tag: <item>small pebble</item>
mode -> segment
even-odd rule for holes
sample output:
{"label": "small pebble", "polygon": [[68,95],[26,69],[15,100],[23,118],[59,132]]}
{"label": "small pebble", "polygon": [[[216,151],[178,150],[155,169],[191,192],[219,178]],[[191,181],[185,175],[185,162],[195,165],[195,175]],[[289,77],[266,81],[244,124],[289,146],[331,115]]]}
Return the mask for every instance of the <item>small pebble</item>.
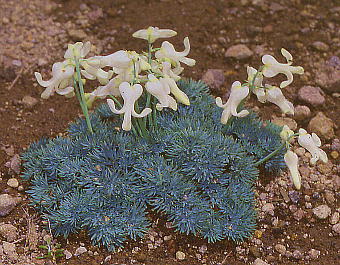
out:
{"label": "small pebble", "polygon": [[311,259],[317,259],[319,257],[320,253],[320,251],[318,250],[312,249],[308,252],[308,256],[309,255]]}
{"label": "small pebble", "polygon": [[333,225],[339,222],[340,214],[339,212],[334,212],[330,219],[330,224],[334,224]]}
{"label": "small pebble", "polygon": [[77,248],[74,254],[74,256],[79,256],[87,252],[87,249],[86,248],[81,246],[82,247]]}
{"label": "small pebble", "polygon": [[340,223],[336,223],[338,224],[333,225],[332,229],[335,233],[340,234]]}
{"label": "small pebble", "polygon": [[327,205],[321,205],[313,209],[313,213],[316,214],[314,215],[320,219],[326,219],[331,213],[331,208]]}
{"label": "small pebble", "polygon": [[64,253],[63,251],[66,260],[70,259],[72,257],[72,253],[70,251],[66,250],[64,250]]}
{"label": "small pebble", "polygon": [[176,254],[176,259],[180,260],[184,260],[186,256],[185,253],[181,252],[182,251],[177,251]]}
{"label": "small pebble", "polygon": [[276,244],[274,247],[275,250],[282,255],[285,255],[286,253],[286,247],[284,245],[280,244]]}
{"label": "small pebble", "polygon": [[17,179],[15,178],[11,178],[7,181],[7,185],[13,188],[17,188],[19,185],[19,183]]}

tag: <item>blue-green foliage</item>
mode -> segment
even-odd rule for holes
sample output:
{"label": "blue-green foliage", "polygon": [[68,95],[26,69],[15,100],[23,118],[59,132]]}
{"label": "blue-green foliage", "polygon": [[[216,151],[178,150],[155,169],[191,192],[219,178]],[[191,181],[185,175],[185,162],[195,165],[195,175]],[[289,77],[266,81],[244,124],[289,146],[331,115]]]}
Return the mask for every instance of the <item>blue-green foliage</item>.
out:
{"label": "blue-green foliage", "polygon": [[[189,95],[191,106],[180,106],[177,112],[165,110],[158,114],[156,127],[150,134],[150,139],[135,138],[132,133],[120,131],[121,120],[117,120],[106,105],[102,105],[90,116],[95,133],[90,135],[83,119],[71,124],[68,130],[69,138],[43,139],[32,145],[23,156],[25,170],[22,177],[31,183],[29,191],[33,205],[39,209],[49,221],[55,234],[66,236],[81,229],[87,230],[93,242],[113,250],[129,238],[136,239],[144,235],[151,223],[147,217],[148,211],[153,210],[162,214],[171,221],[179,232],[201,236],[212,242],[227,238],[238,242],[251,236],[256,224],[253,187],[258,175],[258,170],[253,163],[267,155],[281,144],[278,135],[280,128],[271,124],[265,125],[252,114],[245,118],[235,119],[228,125],[221,125],[220,120],[222,109],[217,107],[206,86],[202,82],[182,81],[178,85]],[[282,153],[265,163],[265,170],[278,171],[282,166]]]}

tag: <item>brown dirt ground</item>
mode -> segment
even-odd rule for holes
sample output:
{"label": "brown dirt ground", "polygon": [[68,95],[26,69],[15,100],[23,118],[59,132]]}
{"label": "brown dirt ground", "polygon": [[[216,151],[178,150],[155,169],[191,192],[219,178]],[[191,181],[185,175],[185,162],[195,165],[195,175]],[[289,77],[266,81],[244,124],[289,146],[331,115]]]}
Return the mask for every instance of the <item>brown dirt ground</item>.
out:
{"label": "brown dirt ground", "polygon": [[[195,67],[185,70],[184,76],[199,79],[208,68],[224,69],[226,80],[223,91],[215,91],[214,95],[223,95],[233,80],[242,80],[246,78],[245,65],[259,66],[262,53],[268,52],[280,58],[279,51],[281,47],[287,48],[294,56],[295,65],[302,65],[306,71],[305,77],[296,77],[292,86],[315,85],[316,68],[315,64],[323,61],[334,55],[339,56],[339,36],[333,26],[339,25],[339,7],[336,11],[336,1],[298,0],[251,1],[227,0],[162,0],[158,1],[148,0],[104,0],[100,1],[88,0],[58,0],[51,10],[41,10],[45,15],[53,17],[53,23],[60,23],[62,29],[68,23],[80,25],[79,10],[89,9],[94,11],[101,7],[102,15],[90,21],[84,31],[89,38],[97,39],[97,43],[101,43],[101,53],[106,54],[122,48],[139,51],[145,47],[143,41],[131,39],[131,34],[137,30],[152,25],[176,30],[178,34],[171,42],[180,50],[183,45],[183,37],[189,36],[192,48],[190,57],[196,59],[197,63]],[[23,60],[24,72],[9,91],[8,88],[19,72],[20,68],[13,65],[0,64],[0,146],[14,146],[15,153],[20,153],[32,142],[37,140],[43,136],[54,137],[65,130],[69,122],[73,121],[80,113],[76,100],[55,96],[46,101],[41,100],[31,109],[24,108],[20,100],[27,94],[38,99],[42,89],[37,87],[32,77],[34,71],[49,71],[53,61],[60,57],[66,44],[75,41],[66,35],[53,49],[53,53],[42,55],[47,63],[39,65],[35,61]],[[90,250],[97,251],[99,255],[86,255],[68,261],[61,259],[58,264],[100,264],[110,254],[113,258],[106,264],[162,264],[166,265],[185,264],[219,264],[225,259],[225,264],[247,264],[255,260],[254,254],[245,255],[248,261],[243,261],[235,249],[236,245],[226,240],[215,244],[207,244],[205,240],[179,234],[165,227],[165,221],[154,216],[152,220],[160,222],[153,230],[162,235],[172,235],[172,239],[165,242],[156,249],[148,250],[147,238],[137,242],[129,242],[120,253],[109,253],[104,249],[91,246],[88,238],[82,233],[73,236],[66,240],[58,238],[63,247],[74,253],[81,241]],[[264,246],[273,246],[283,238],[295,249],[307,251],[313,248],[320,250],[322,254],[317,260],[308,262],[308,264],[340,264],[339,237],[329,237],[330,229],[326,222],[315,221],[311,226],[304,218],[299,222],[293,219],[289,210],[278,207],[275,213],[281,220],[291,222],[290,227],[276,228],[265,218],[259,222],[259,228],[267,227],[261,239]],[[250,49],[260,51],[251,58],[241,61],[224,58],[224,52],[229,46],[244,42]],[[0,222],[7,222],[18,225],[22,233],[26,233],[26,224],[23,209],[27,209],[32,215],[35,211],[28,206],[28,201],[24,199],[23,204],[6,217],[0,218]],[[335,124],[340,124],[340,111],[339,100],[326,93],[326,104],[316,108],[312,108],[312,112],[322,111],[330,117]],[[7,187],[6,182],[12,175],[4,165],[9,159],[7,153],[0,151],[0,169],[3,179],[0,183],[0,193],[18,194],[16,190]],[[270,264],[307,264],[307,262],[280,256],[266,247],[261,256],[262,260],[272,256]],[[321,41],[329,44],[328,50],[321,52],[310,47],[313,41]],[[266,105],[261,114],[265,117],[270,117],[273,113],[279,115],[279,110]],[[200,246],[206,244],[209,252],[202,254],[202,259],[198,260],[194,253],[199,253],[193,246]],[[175,259],[175,254],[179,249],[187,255],[186,260],[180,262]],[[259,194],[265,190],[264,186],[270,181],[266,176],[259,183]],[[25,241],[17,244],[18,252],[25,253]],[[29,1],[9,1],[14,5],[27,4]],[[2,22],[1,26],[15,28],[17,23],[10,24]],[[290,98],[298,105],[294,92],[290,93]],[[300,33],[303,28],[312,29],[306,34]],[[131,254],[134,247],[140,248],[137,254]],[[335,132],[339,139],[340,133],[339,127]],[[251,245],[250,241],[241,246],[246,247]],[[304,238],[303,234],[309,234],[309,238]],[[316,239],[311,242],[310,237]],[[27,56],[32,56],[28,51]]]}

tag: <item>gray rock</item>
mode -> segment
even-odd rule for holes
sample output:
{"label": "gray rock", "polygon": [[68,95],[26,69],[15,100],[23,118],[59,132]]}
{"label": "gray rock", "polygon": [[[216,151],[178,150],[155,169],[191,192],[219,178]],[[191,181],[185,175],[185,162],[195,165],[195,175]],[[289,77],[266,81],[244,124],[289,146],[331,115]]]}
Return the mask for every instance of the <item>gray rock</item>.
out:
{"label": "gray rock", "polygon": [[334,224],[333,225],[338,223],[340,218],[340,216],[339,212],[334,212],[330,219],[330,224]]}
{"label": "gray rock", "polygon": [[297,123],[294,119],[286,117],[276,117],[276,116],[272,118],[271,122],[279,126],[282,126],[287,125],[291,130],[295,131],[297,128]]}
{"label": "gray rock", "polygon": [[201,245],[203,246],[200,246],[198,250],[199,250],[199,252],[203,254],[207,252],[208,249],[206,245]]}
{"label": "gray rock", "polygon": [[202,81],[206,83],[211,89],[219,91],[221,90],[221,88],[225,81],[224,73],[222,69],[208,69],[204,75],[202,77]]}
{"label": "gray rock", "polygon": [[22,104],[23,104],[25,108],[29,108],[30,109],[32,108],[39,102],[38,99],[35,98],[30,96],[24,96],[22,100]]}
{"label": "gray rock", "polygon": [[308,253],[308,254],[310,257],[310,258],[315,260],[316,259],[320,256],[320,251],[315,249],[311,249]]}
{"label": "gray rock", "polygon": [[19,185],[19,183],[17,179],[15,178],[11,178],[7,181],[7,185],[13,188],[17,188]]}
{"label": "gray rock", "polygon": [[268,263],[259,258],[258,258],[254,261],[253,265],[270,265]]}
{"label": "gray rock", "polygon": [[70,259],[72,257],[72,253],[70,251],[66,250],[64,250],[64,253],[63,251],[66,260]]}
{"label": "gray rock", "polygon": [[0,197],[0,216],[5,216],[9,214],[21,200],[20,198],[12,197],[11,195],[7,194],[1,194]]}
{"label": "gray rock", "polygon": [[274,208],[275,208],[273,204],[271,203],[267,203],[262,206],[262,211],[271,215],[274,215]]}
{"label": "gray rock", "polygon": [[311,115],[311,111],[309,107],[308,106],[300,105],[296,105],[294,109],[294,119],[301,121],[306,119],[310,117]]}
{"label": "gray rock", "polygon": [[336,138],[334,139],[333,140],[331,146],[331,150],[338,151],[340,151],[340,139]]}
{"label": "gray rock", "polygon": [[298,203],[300,200],[300,192],[299,192],[295,190],[291,191],[288,192],[290,198],[293,203]]}
{"label": "gray rock", "polygon": [[16,174],[20,174],[20,170],[21,162],[20,156],[17,154],[16,154],[9,160],[11,161],[6,162],[5,165],[7,167],[14,171]]}
{"label": "gray rock", "polygon": [[316,41],[312,43],[312,47],[319,51],[321,51],[325,52],[329,50],[329,46],[325,43],[320,41]]}
{"label": "gray rock", "polygon": [[313,212],[317,218],[322,219],[326,219],[331,213],[331,208],[327,205],[321,205],[313,209]]}
{"label": "gray rock", "polygon": [[177,251],[176,254],[176,259],[180,260],[184,260],[186,256],[184,252],[180,251]]}
{"label": "gray rock", "polygon": [[17,228],[11,224],[4,224],[0,225],[0,236],[1,236],[7,240],[8,242],[12,242],[12,241],[16,240],[17,236]]}
{"label": "gray rock", "polygon": [[292,254],[292,257],[298,260],[303,258],[303,253],[302,255],[301,251],[297,250],[294,250]]}
{"label": "gray rock", "polygon": [[74,255],[75,256],[79,256],[87,252],[87,249],[86,248],[81,246],[82,247],[78,247],[75,252]]}
{"label": "gray rock", "polygon": [[9,258],[9,259],[13,260],[17,260],[18,259],[18,255],[16,251],[16,247],[14,243],[4,242],[3,243],[3,248],[4,252]]}
{"label": "gray rock", "polygon": [[330,59],[321,65],[317,67],[316,72],[316,83],[320,86],[326,90],[330,92],[339,92],[340,90],[340,61],[339,57],[333,55]]}
{"label": "gray rock", "polygon": [[333,224],[332,229],[335,233],[340,234],[340,223],[338,223],[334,225]]}
{"label": "gray rock", "polygon": [[286,253],[286,247],[284,245],[280,244],[276,244],[274,247],[275,250],[282,255],[285,255]]}
{"label": "gray rock", "polygon": [[321,88],[319,87],[308,86],[304,86],[299,89],[298,94],[299,99],[313,106],[316,106],[321,105],[325,103],[325,97],[323,96],[323,92]]}
{"label": "gray rock", "polygon": [[299,209],[295,212],[294,212],[293,216],[295,220],[300,221],[303,217],[304,219],[304,217],[306,213],[304,210],[300,209]]}
{"label": "gray rock", "polygon": [[253,54],[253,53],[246,45],[242,44],[237,44],[239,45],[234,45],[228,48],[225,54],[225,57],[229,57],[234,58],[240,60],[248,58],[252,56]]}
{"label": "gray rock", "polygon": [[327,117],[324,113],[320,112],[318,112],[316,116],[312,118],[308,125],[308,130],[313,132],[317,134],[318,136],[323,138],[327,140],[333,139],[335,135],[334,130],[335,125],[331,119]]}

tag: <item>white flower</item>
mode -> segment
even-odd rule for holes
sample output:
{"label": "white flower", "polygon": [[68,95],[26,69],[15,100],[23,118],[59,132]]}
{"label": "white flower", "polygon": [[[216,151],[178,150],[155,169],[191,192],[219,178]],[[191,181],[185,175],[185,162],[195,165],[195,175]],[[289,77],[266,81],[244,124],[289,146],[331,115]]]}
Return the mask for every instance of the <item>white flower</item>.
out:
{"label": "white flower", "polygon": [[47,88],[45,90],[41,95],[42,98],[45,99],[49,98],[55,92],[61,95],[64,95],[69,97],[74,95],[73,78],[75,71],[74,66],[69,64],[67,60],[67,61],[54,63],[52,67],[52,78],[47,81],[43,81],[40,73],[36,72],[34,73],[38,83],[42,86]]}
{"label": "white flower", "polygon": [[294,134],[294,131],[290,130],[290,128],[286,125],[284,125],[281,132],[280,131],[280,136],[283,141],[288,141],[289,137],[291,141],[292,139],[290,137]]}
{"label": "white flower", "polygon": [[174,98],[173,98],[169,95],[170,93],[170,87],[167,82],[165,82],[164,78],[160,80],[157,79],[153,74],[149,74],[148,77],[149,81],[146,83],[145,87],[148,92],[158,99],[159,103],[157,103],[156,108],[159,110],[169,107],[174,110],[177,110],[177,104]]}
{"label": "white flower", "polygon": [[172,95],[176,98],[178,102],[180,102],[185,105],[190,105],[190,101],[188,97],[184,92],[179,89],[175,81],[176,79],[180,78],[180,77],[174,74],[171,70],[171,64],[168,62],[163,62],[162,65],[163,69],[162,70],[163,78],[160,79],[160,80],[165,86],[166,84],[170,87],[170,91]]}
{"label": "white flower", "polygon": [[124,101],[124,103],[123,107],[119,110],[116,109],[114,101],[112,99],[108,99],[107,102],[112,112],[116,114],[124,114],[124,117],[122,127],[123,130],[127,131],[131,130],[132,122],[131,123],[132,116],[138,118],[144,117],[149,114],[153,111],[149,108],[145,108],[140,114],[136,113],[135,109],[135,103],[142,94],[143,93],[143,89],[141,85],[137,84],[131,86],[128,82],[124,82],[120,84],[119,89],[121,95]]}
{"label": "white flower", "polygon": [[111,70],[107,72],[103,70],[98,66],[96,67],[88,63],[87,60],[82,60],[80,63],[80,64],[84,69],[85,70],[81,70],[81,74],[86,78],[90,80],[93,80],[97,78],[99,82],[103,85],[107,84],[112,76],[113,75],[113,71]]}
{"label": "white flower", "polygon": [[262,57],[262,61],[264,65],[263,74],[266,77],[273,77],[280,73],[285,74],[288,80],[284,81],[280,84],[280,88],[283,88],[287,86],[291,83],[293,82],[293,74],[302,74],[304,73],[304,69],[302,67],[298,66],[291,66],[292,62],[292,56],[288,51],[283,48],[281,50],[282,55],[286,58],[287,62],[286,64],[280,63],[272,56],[270,55],[265,55]]}
{"label": "white flower", "polygon": [[280,108],[283,113],[290,114],[294,115],[294,107],[292,103],[285,98],[282,92],[279,87],[267,85],[266,86],[264,101],[268,101],[276,105]]}
{"label": "white flower", "polygon": [[224,108],[221,119],[221,123],[226,124],[231,116],[242,117],[244,117],[250,113],[246,110],[243,110],[238,113],[237,110],[238,105],[248,96],[249,92],[249,88],[246,86],[241,86],[241,83],[238,81],[236,81],[232,84],[231,91],[228,101],[224,104],[222,103],[222,99],[219,97],[216,98],[216,103],[218,107]]}
{"label": "white flower", "polygon": [[89,41],[84,44],[82,42],[78,42],[74,44],[68,44],[68,48],[65,53],[64,56],[65,59],[71,59],[73,60],[75,58],[79,60],[80,59],[85,58],[86,55],[90,52],[91,48],[91,44]]}
{"label": "white flower", "polygon": [[313,135],[308,134],[307,131],[300,127],[299,131],[298,142],[299,144],[310,152],[312,156],[310,162],[313,166],[319,159],[325,163],[329,162],[328,161],[328,158],[326,152],[319,148],[321,145],[321,141],[319,137],[314,133],[311,134]]}
{"label": "white flower", "polygon": [[[254,82],[254,87],[252,87],[252,91],[257,97],[260,102],[263,103],[265,102],[265,91],[262,84],[263,80],[263,75],[262,73],[257,71],[255,68],[247,66],[248,82],[248,83],[250,87],[253,83]],[[255,74],[256,76],[255,80],[254,80]],[[256,74],[257,72],[257,76]]]}
{"label": "white flower", "polygon": [[193,59],[185,57],[189,54],[190,50],[190,44],[189,39],[187,36],[184,40],[185,51],[181,52],[177,52],[174,47],[170,42],[166,41],[163,42],[160,49],[155,53],[155,57],[158,59],[163,60],[171,60],[175,65],[176,67],[181,62],[189,66],[191,66],[195,65],[196,61]]}
{"label": "white flower", "polygon": [[125,69],[129,67],[131,62],[131,59],[127,51],[121,50],[120,50],[116,52],[105,56],[93,56],[90,61],[90,57],[88,63],[95,66],[100,66],[100,68],[108,66],[113,67],[111,68]]}
{"label": "white flower", "polygon": [[160,29],[157,27],[153,27],[151,26],[146,29],[139,30],[132,34],[133,37],[147,40],[149,43],[153,43],[156,39],[161,38],[168,38],[177,35],[177,32],[172,30],[166,29]]}
{"label": "white flower", "polygon": [[93,103],[96,99],[97,98],[104,98],[109,95],[116,96],[120,96],[119,87],[119,86],[122,82],[117,76],[109,81],[109,83],[104,86],[100,86],[92,92],[90,93],[85,93],[86,105],[87,103],[88,108],[91,108]]}
{"label": "white flower", "polygon": [[285,162],[291,174],[291,178],[294,185],[298,191],[301,187],[301,176],[298,169],[298,157],[295,153],[290,150],[288,150],[284,157]]}

